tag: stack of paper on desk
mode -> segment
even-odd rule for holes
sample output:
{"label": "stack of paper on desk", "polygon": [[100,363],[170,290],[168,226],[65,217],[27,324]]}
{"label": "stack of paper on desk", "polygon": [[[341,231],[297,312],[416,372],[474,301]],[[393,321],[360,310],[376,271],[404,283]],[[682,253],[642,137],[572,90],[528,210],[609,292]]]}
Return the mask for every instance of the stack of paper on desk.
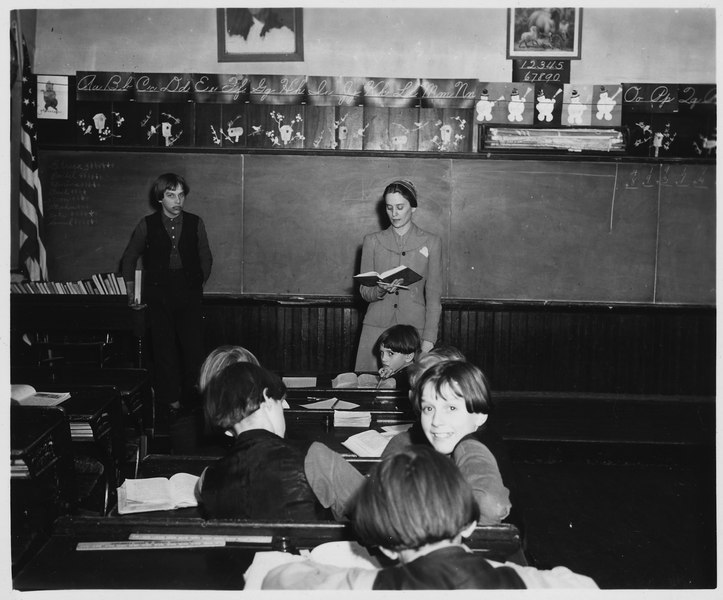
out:
{"label": "stack of paper on desk", "polygon": [[355,411],[351,412],[345,411],[340,411],[334,410],[334,427],[359,427],[368,428],[371,422],[371,413],[368,411]]}
{"label": "stack of paper on desk", "polygon": [[286,377],[282,377],[283,382],[287,388],[296,388],[315,387],[317,383],[316,377],[292,377],[288,376]]}
{"label": "stack of paper on desk", "polygon": [[376,430],[368,430],[354,435],[342,442],[343,445],[360,457],[381,457],[382,453],[389,441],[389,439]]}

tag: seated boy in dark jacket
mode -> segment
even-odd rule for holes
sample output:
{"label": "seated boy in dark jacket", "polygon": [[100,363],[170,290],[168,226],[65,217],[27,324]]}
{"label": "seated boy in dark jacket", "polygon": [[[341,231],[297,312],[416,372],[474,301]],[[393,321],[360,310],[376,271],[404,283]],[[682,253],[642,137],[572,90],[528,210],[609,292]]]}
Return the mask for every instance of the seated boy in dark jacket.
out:
{"label": "seated boy in dark jacket", "polygon": [[207,518],[237,518],[306,521],[329,517],[318,501],[308,482],[304,472],[304,454],[284,440],[286,427],[282,404],[287,390],[280,378],[259,366],[249,363],[240,362],[227,366],[209,382],[205,392],[204,410],[209,423],[226,431],[235,437],[234,444],[227,455],[205,469],[197,486],[197,493],[202,511]]}

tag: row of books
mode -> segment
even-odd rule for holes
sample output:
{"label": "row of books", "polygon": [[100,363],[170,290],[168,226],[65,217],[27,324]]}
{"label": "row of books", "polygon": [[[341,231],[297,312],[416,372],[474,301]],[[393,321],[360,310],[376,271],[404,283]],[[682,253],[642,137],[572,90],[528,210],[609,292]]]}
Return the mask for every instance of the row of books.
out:
{"label": "row of books", "polygon": [[622,132],[614,129],[543,129],[521,128],[504,128],[488,127],[484,144],[486,148],[506,148],[543,149],[575,151],[597,151],[604,152],[623,151],[625,147],[625,139]]}
{"label": "row of books", "polygon": [[127,289],[123,277],[114,273],[100,273],[93,275],[89,278],[73,282],[29,281],[11,282],[11,293],[28,294],[73,294],[96,295],[126,295]]}

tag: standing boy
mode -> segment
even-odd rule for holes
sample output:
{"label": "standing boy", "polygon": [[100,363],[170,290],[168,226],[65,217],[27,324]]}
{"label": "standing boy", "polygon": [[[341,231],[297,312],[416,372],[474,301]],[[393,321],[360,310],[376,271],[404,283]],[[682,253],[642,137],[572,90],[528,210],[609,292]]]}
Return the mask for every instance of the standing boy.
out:
{"label": "standing boy", "polygon": [[151,189],[151,200],[157,209],[155,213],[144,217],[137,225],[121,260],[121,270],[126,283],[130,304],[135,305],[134,273],[138,259],[142,257],[145,270],[143,300],[148,306],[153,357],[156,410],[171,421],[175,420],[181,412],[190,412],[200,406],[196,385],[203,354],[201,303],[204,285],[211,273],[212,257],[204,224],[201,218],[182,209],[190,189],[183,177],[173,173],[164,173],[157,178]]}

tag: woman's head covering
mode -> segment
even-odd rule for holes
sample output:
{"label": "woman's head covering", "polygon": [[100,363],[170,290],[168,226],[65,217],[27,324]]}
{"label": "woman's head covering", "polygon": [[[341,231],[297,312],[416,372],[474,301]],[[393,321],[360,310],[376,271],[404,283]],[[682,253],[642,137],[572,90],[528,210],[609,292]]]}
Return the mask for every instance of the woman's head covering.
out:
{"label": "woman's head covering", "polygon": [[383,197],[390,193],[401,193],[409,202],[412,207],[416,208],[418,205],[416,188],[410,180],[406,179],[399,179],[388,184],[384,191]]}

